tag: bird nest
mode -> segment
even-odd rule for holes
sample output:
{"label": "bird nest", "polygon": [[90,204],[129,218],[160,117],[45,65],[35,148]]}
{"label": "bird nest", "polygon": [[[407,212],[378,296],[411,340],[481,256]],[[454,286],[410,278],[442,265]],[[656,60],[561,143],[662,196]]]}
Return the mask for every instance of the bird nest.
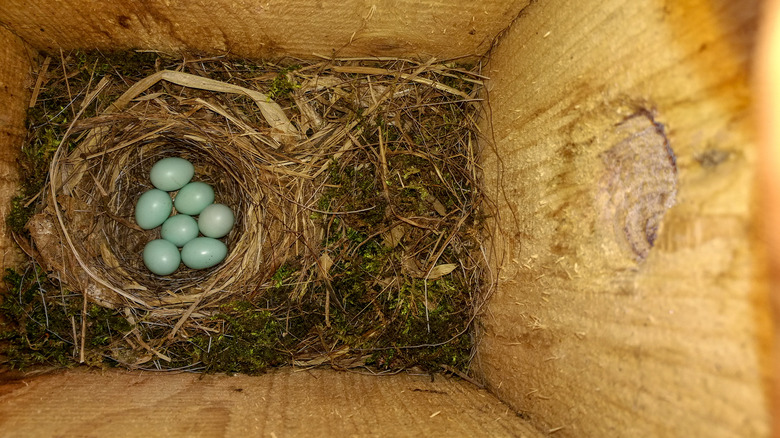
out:
{"label": "bird nest", "polygon": [[[253,65],[221,59],[171,62],[173,68],[163,68],[159,57],[149,75],[132,80],[110,68],[101,78],[87,61],[80,68],[89,75],[75,98],[68,81],[67,58],[61,56],[63,74],[56,80],[39,78],[37,90],[50,81],[67,87],[71,117],[60,124],[63,132],[51,154],[46,186],[24,205],[33,206],[35,214],[26,224],[32,244],[21,244],[63,289],[80,293],[83,310],[72,319],[73,334],[57,334],[83,362],[93,358],[138,368],[255,371],[274,364],[361,366],[389,369],[409,367],[467,369],[472,345],[468,330],[486,295],[481,222],[488,210],[479,183],[475,96],[482,79],[473,71],[435,62],[330,60],[304,65]],[[135,202],[150,186],[148,174],[155,161],[175,155],[194,163],[196,178],[213,186],[217,201],[236,211],[236,226],[224,240],[230,249],[225,262],[206,270],[181,269],[169,276],[154,275],[145,268],[141,255],[145,243],[159,237],[159,230],[142,230],[132,221]],[[87,303],[95,303],[128,323],[91,351],[88,337],[94,324]]]}
{"label": "bird nest", "polygon": [[[289,251],[299,236],[312,233],[295,226],[301,224],[300,210],[292,209],[291,186],[302,187],[310,194],[314,191],[312,177],[300,182],[295,175],[312,175],[318,170],[309,167],[326,164],[326,152],[301,145],[295,152],[280,152],[283,147],[297,141],[299,137],[280,107],[263,94],[241,87],[180,72],[160,71],[138,82],[114,102],[98,117],[78,121],[67,135],[83,132],[74,150],[59,149],[51,161],[47,208],[29,224],[47,266],[54,267],[64,282],[86,292],[90,298],[108,307],[128,305],[150,312],[161,312],[166,315],[186,314],[194,304],[202,310],[230,299],[231,295],[251,293],[268,280],[282,261],[294,256]],[[216,201],[230,206],[238,212],[236,226],[226,239],[230,252],[225,262],[209,270],[184,269],[167,276],[153,275],[144,265],[140,256],[146,243],[160,237],[160,229],[144,230],[133,223],[134,205],[142,193],[153,188],[149,181],[150,169],[156,161],[171,156],[182,157],[193,163],[198,179],[214,187]],[[220,94],[236,94],[252,100],[271,127],[260,131],[252,127]],[[178,85],[183,88],[176,95],[149,90],[162,81]],[[212,92],[210,96],[185,96],[185,89]],[[65,251],[50,250],[49,246],[64,244]],[[320,160],[309,159],[316,153]]]}

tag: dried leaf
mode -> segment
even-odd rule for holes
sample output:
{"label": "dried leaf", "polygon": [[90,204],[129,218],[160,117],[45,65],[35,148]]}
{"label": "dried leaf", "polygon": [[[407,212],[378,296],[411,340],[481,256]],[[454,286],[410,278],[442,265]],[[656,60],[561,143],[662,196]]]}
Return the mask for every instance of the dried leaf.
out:
{"label": "dried leaf", "polygon": [[415,278],[425,278],[425,273],[422,269],[422,267],[419,262],[415,259],[411,257],[407,257],[402,260],[402,265],[405,271],[410,275]]}
{"label": "dried leaf", "polygon": [[426,199],[432,206],[435,211],[442,217],[447,215],[447,211],[445,207],[435,196],[429,195]]}
{"label": "dried leaf", "polygon": [[406,228],[402,225],[397,225],[388,232],[383,235],[384,240],[387,246],[394,248],[400,244],[403,238],[406,234]]}
{"label": "dried leaf", "polygon": [[329,275],[328,273],[331,267],[333,266],[334,262],[330,256],[326,253],[323,253],[318,260],[318,265],[320,269],[320,274],[323,278],[328,279]]}
{"label": "dried leaf", "polygon": [[443,265],[438,265],[434,267],[426,278],[432,280],[438,279],[452,272],[457,268],[457,264],[441,264]]}

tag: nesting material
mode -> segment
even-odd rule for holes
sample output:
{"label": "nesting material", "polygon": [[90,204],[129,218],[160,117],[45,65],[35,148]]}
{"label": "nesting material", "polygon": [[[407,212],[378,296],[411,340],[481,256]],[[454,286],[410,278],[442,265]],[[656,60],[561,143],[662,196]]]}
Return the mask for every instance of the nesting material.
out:
{"label": "nesting material", "polygon": [[[67,86],[73,117],[60,123],[64,133],[50,159],[48,184],[28,204],[38,205],[27,225],[32,244],[21,244],[63,289],[76,291],[84,309],[73,320],[72,334],[62,334],[82,362],[90,357],[137,368],[257,371],[268,365],[363,367],[387,370],[418,366],[428,369],[467,370],[472,344],[469,329],[489,289],[481,221],[490,211],[481,191],[475,123],[479,74],[445,63],[398,60],[328,60],[303,66],[291,63],[258,65],[220,59],[187,62],[158,57],[145,78],[127,78],[114,67],[101,77],[94,72],[99,61],[81,63],[81,72],[68,72],[68,59],[62,54],[60,74],[43,68],[36,92],[57,81]],[[214,187],[216,201],[234,209],[237,224],[224,239],[230,249],[224,263],[206,270],[181,269],[169,276],[152,275],[144,266],[141,255],[145,243],[160,237],[159,230],[144,230],[133,223],[133,207],[139,196],[151,187],[148,174],[155,161],[173,155],[193,162],[198,179]],[[87,303],[95,303],[127,321],[127,328],[113,331],[92,353],[87,338],[93,323]],[[71,90],[67,77],[90,73],[82,90]]]}
{"label": "nesting material", "polygon": [[[65,247],[62,258],[57,253],[43,252],[48,266],[60,265],[67,284],[86,290],[92,299],[113,308],[132,302],[133,307],[152,312],[163,307],[168,314],[197,302],[213,306],[210,296],[219,293],[217,300],[228,299],[232,294],[263,283],[281,260],[286,258],[291,238],[280,231],[283,223],[294,220],[285,216],[284,195],[275,189],[281,184],[277,173],[271,167],[264,148],[255,144],[264,142],[279,147],[271,137],[252,130],[246,125],[233,126],[223,105],[196,97],[185,98],[158,93],[137,98],[161,79],[217,90],[222,85],[184,73],[163,71],[137,83],[98,117],[79,121],[70,132],[83,131],[76,148],[67,154],[61,148],[54,156],[51,166],[47,210],[34,220],[32,228],[55,229]],[[219,268],[202,272],[189,270],[165,277],[149,275],[139,256],[146,242],[159,237],[159,230],[145,231],[132,223],[134,201],[153,186],[147,181],[151,166],[160,159],[172,156],[186,158],[195,165],[197,175],[215,188],[217,199],[241,211],[236,229],[226,240],[234,251]],[[262,106],[274,106],[278,117],[283,116],[281,109],[258,96]],[[225,87],[230,91],[243,89]]]}

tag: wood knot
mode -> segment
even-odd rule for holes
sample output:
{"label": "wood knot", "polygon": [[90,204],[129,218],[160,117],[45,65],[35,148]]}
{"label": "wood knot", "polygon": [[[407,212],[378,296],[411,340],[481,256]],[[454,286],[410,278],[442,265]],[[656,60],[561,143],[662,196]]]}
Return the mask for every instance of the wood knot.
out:
{"label": "wood knot", "polygon": [[677,191],[677,169],[675,155],[669,144],[663,125],[655,121],[650,111],[641,111],[629,117],[615,127],[608,140],[613,146],[601,155],[604,167],[604,174],[600,181],[601,196],[604,215],[613,228],[616,239],[621,246],[632,254],[637,261],[642,261],[647,257],[655,242],[664,214],[675,202]]}
{"label": "wood knot", "polygon": [[119,15],[116,17],[118,23],[121,27],[125,29],[129,29],[131,26],[131,18],[125,15]]}

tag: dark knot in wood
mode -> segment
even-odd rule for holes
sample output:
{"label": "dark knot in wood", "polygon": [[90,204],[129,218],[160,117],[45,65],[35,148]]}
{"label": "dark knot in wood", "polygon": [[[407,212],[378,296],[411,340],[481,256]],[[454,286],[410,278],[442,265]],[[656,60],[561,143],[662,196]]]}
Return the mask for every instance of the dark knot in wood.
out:
{"label": "dark knot in wood", "polygon": [[642,111],[631,116],[616,126],[609,140],[614,145],[601,155],[604,166],[604,174],[600,182],[604,203],[604,213],[608,221],[612,223],[617,241],[627,250],[631,251],[639,262],[647,257],[655,242],[664,214],[675,202],[678,182],[676,160],[674,153],[671,148],[663,125],[655,121],[650,111]]}

